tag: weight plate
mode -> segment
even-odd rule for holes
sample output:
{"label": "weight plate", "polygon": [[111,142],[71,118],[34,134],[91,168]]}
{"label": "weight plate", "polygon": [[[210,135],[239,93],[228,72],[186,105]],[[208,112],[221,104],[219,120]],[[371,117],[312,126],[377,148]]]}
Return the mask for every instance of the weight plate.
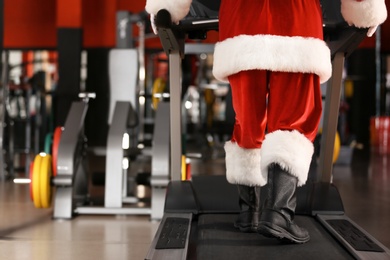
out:
{"label": "weight plate", "polygon": [[51,155],[47,154],[41,159],[40,176],[40,191],[41,207],[44,208],[49,208],[51,205],[51,201],[52,191],[51,187],[52,165],[52,159]]}
{"label": "weight plate", "polygon": [[183,155],[181,157],[181,180],[184,181],[188,178],[185,177],[187,176],[186,171],[186,157],[187,156]]}
{"label": "weight plate", "polygon": [[52,142],[53,135],[52,133],[48,133],[48,135],[47,133],[45,137],[44,148],[44,152],[47,154],[51,154]]}
{"label": "weight plate", "polygon": [[158,106],[158,104],[162,99],[162,95],[166,87],[166,83],[164,79],[160,78],[157,78],[154,82],[152,89],[152,108],[156,110]]}
{"label": "weight plate", "polygon": [[333,162],[334,164],[337,160],[339,156],[341,143],[339,134],[340,133],[336,132],[334,148],[333,158]]}
{"label": "weight plate", "polygon": [[37,208],[41,208],[40,189],[40,171],[42,158],[43,157],[39,154],[35,156],[33,170],[32,182],[33,192],[33,198],[34,206]]}
{"label": "weight plate", "polygon": [[56,127],[53,135],[52,154],[52,172],[53,176],[56,176],[57,174],[57,166],[58,150],[62,132],[63,131],[63,127]]}
{"label": "weight plate", "polygon": [[[336,132],[334,144],[333,155],[332,159],[332,163],[335,163],[338,159],[340,151],[341,143],[340,136],[338,132]],[[319,158],[320,152],[321,147],[320,147],[322,132],[322,128],[319,129],[316,139],[317,137],[319,141],[318,146],[318,153],[317,155]]]}
{"label": "weight plate", "polygon": [[30,190],[30,197],[31,201],[35,201],[33,199],[33,172],[34,162],[33,160],[30,164],[29,169],[29,174],[30,182],[29,186]]}

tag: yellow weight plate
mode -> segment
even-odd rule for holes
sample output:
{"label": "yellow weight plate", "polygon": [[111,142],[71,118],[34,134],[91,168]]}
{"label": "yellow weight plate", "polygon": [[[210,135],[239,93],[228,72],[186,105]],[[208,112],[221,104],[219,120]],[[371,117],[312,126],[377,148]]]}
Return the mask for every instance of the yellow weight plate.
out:
{"label": "yellow weight plate", "polygon": [[339,156],[341,143],[339,134],[340,133],[336,132],[334,148],[333,157],[333,162],[334,164],[337,160]]}
{"label": "yellow weight plate", "polygon": [[186,180],[186,156],[184,155],[182,155],[181,160],[181,179],[182,181]]}
{"label": "yellow weight plate", "polygon": [[33,172],[34,162],[31,162],[29,167],[29,171],[30,185],[29,183],[30,197],[31,201],[35,201],[33,199]]}
{"label": "yellow weight plate", "polygon": [[41,161],[40,174],[40,193],[41,207],[44,208],[49,208],[51,205],[51,199],[52,193],[50,181],[51,181],[52,171],[52,159],[51,155],[46,154],[42,159]]}
{"label": "yellow weight plate", "polygon": [[[340,152],[341,141],[340,140],[340,136],[338,132],[336,132],[334,144],[333,156],[332,161],[334,164],[337,160]],[[319,129],[319,134],[322,135],[322,128]]]}
{"label": "yellow weight plate", "polygon": [[34,206],[37,208],[41,208],[40,189],[40,171],[42,158],[43,157],[39,154],[35,156],[34,161],[32,181],[33,185],[33,198]]}
{"label": "yellow weight plate", "polygon": [[166,83],[164,79],[160,78],[157,78],[154,82],[152,90],[152,108],[156,110],[158,106],[158,104],[162,99],[162,95],[166,87]]}

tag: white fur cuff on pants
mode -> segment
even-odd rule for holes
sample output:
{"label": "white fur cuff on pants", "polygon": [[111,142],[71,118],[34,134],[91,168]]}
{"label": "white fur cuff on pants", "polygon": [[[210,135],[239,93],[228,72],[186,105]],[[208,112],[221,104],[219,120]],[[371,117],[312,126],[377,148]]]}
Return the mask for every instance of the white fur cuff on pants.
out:
{"label": "white fur cuff on pants", "polygon": [[298,186],[302,186],[306,183],[314,149],[312,142],[303,135],[297,131],[285,131],[277,130],[277,131],[267,134],[261,148],[261,172],[267,172],[269,166],[273,163],[279,164],[282,168],[298,178]]}
{"label": "white fur cuff on pants", "polygon": [[250,186],[264,186],[267,182],[267,171],[266,175],[262,175],[260,167],[260,149],[247,149],[239,147],[236,143],[232,142],[226,142],[225,145],[226,159],[225,157],[226,165],[226,176],[229,183],[234,184],[238,184]]}

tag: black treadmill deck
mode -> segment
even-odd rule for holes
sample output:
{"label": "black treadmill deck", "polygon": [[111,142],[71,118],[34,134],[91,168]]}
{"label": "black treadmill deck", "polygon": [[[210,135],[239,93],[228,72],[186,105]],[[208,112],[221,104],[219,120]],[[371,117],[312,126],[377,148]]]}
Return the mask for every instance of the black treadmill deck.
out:
{"label": "black treadmill deck", "polygon": [[243,233],[236,229],[233,224],[237,216],[236,214],[205,214],[199,216],[195,230],[190,231],[197,233],[197,237],[194,237],[194,241],[191,241],[189,247],[189,259],[215,260],[222,259],[244,259],[246,260],[259,259],[355,259],[352,255],[346,254],[345,249],[328,233],[324,233],[321,225],[313,217],[303,216],[297,216],[295,220],[297,224],[308,229],[311,238],[310,241],[304,244],[290,244],[284,243],[278,239],[268,238],[256,233]]}

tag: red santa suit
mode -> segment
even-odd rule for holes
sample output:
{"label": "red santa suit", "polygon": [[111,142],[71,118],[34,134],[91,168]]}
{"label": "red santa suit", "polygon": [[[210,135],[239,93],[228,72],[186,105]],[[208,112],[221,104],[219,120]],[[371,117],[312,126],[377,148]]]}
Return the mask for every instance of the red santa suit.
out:
{"label": "red santa suit", "polygon": [[[298,178],[298,185],[302,185],[306,182],[313,151],[313,141],[317,132],[318,124],[322,113],[320,83],[327,81],[331,75],[330,51],[323,39],[322,14],[320,0],[222,0],[219,15],[220,22],[219,29],[220,40],[215,47],[213,73],[218,80],[230,82],[233,96],[233,104],[236,114],[236,121],[232,138],[225,146],[227,178],[230,183],[252,186],[264,186],[267,182],[269,164],[276,163]],[[384,0],[342,0],[342,14],[347,22],[358,27],[373,28],[383,22],[387,16]],[[191,0],[147,0],[146,9],[149,13],[155,14],[161,9],[167,9],[171,14],[174,21],[179,21],[188,13]]]}

